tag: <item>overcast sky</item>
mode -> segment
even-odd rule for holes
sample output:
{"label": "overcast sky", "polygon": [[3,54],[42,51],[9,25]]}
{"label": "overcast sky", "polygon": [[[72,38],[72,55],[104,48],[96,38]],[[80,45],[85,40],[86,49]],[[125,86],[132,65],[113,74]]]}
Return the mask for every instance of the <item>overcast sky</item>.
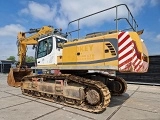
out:
{"label": "overcast sky", "polygon": [[[0,0],[0,46],[0,60],[8,58],[10,56],[17,56],[17,49],[16,45],[17,37],[17,33],[21,31],[27,31],[31,28],[39,28],[46,25],[51,25],[57,28],[61,28],[66,32],[68,22],[83,16],[117,5],[122,3],[127,4],[129,8],[133,14],[139,26],[138,30],[139,29],[144,29],[144,32],[142,36],[145,42],[148,49],[150,55],[160,55],[160,0],[30,0],[32,1],[24,0]],[[104,30],[108,30],[114,28],[113,26],[115,23],[114,21],[115,15],[112,10],[109,12],[92,18],[87,20],[87,19],[81,22],[81,27],[84,28],[86,27],[83,32],[85,33],[96,32],[102,28]],[[119,13],[123,18],[125,15],[125,8],[119,8]],[[29,48],[27,54],[30,56],[34,56],[34,51]],[[103,26],[108,26],[106,27]]]}

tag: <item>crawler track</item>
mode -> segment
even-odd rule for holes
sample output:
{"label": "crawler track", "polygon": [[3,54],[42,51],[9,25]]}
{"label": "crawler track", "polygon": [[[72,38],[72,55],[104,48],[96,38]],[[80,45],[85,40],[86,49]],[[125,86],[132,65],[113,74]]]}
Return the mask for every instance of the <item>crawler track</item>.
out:
{"label": "crawler track", "polygon": [[127,84],[125,80],[123,78],[115,76],[111,76],[111,75],[98,72],[93,72],[95,73],[88,73],[87,72],[86,77],[88,77],[88,75],[91,76],[95,75],[93,76],[100,76],[100,78],[98,79],[104,78],[105,80],[104,84],[108,87],[110,92],[111,92],[112,95],[121,95],[126,92],[127,88]]}
{"label": "crawler track", "polygon": [[[49,101],[54,102],[67,106],[71,107],[85,111],[92,112],[96,113],[104,111],[109,104],[110,102],[110,93],[107,87],[102,82],[98,81],[96,81],[89,79],[77,76],[68,74],[55,75],[47,74],[49,75],[44,74],[46,75],[41,74],[43,75],[27,76],[25,76],[22,81],[23,84],[23,81],[28,81],[32,82],[31,79],[34,78],[43,78],[44,82],[45,82],[46,79],[55,80],[66,80],[66,79],[71,82],[77,83],[86,87],[86,89],[85,94],[86,92],[85,98],[87,95],[88,94],[87,91],[88,89],[92,89],[91,93],[95,91],[94,90],[98,91],[98,92],[100,96],[100,101],[94,104],[90,104],[88,103],[86,97],[83,101],[75,100],[73,97],[72,101],[74,101],[73,104],[68,103],[64,100],[67,99],[63,96],[60,96],[56,95],[60,99],[55,99],[54,95],[51,93],[43,93],[34,89],[23,89],[23,87],[21,87],[22,92],[25,96],[26,95],[38,98]],[[51,82],[50,84],[52,84]]]}

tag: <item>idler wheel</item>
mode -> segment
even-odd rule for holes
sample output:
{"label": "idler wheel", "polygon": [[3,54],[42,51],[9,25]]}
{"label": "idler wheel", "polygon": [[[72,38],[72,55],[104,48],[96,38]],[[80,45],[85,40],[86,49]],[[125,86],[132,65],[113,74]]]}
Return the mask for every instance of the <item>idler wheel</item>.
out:
{"label": "idler wheel", "polygon": [[96,105],[99,101],[100,103],[100,94],[98,93],[99,92],[93,89],[91,89],[87,91],[86,94],[86,99],[89,104],[94,105]]}

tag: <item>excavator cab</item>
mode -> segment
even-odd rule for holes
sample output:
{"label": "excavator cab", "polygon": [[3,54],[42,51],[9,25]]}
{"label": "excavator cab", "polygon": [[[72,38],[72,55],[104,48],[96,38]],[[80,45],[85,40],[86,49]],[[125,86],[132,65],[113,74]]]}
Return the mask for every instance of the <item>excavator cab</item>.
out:
{"label": "excavator cab", "polygon": [[37,66],[53,65],[58,63],[57,62],[58,57],[56,56],[62,56],[62,52],[64,43],[68,42],[66,41],[68,40],[64,37],[60,35],[56,35],[55,34],[45,37],[42,38],[38,40],[38,43],[36,53],[36,62]]}

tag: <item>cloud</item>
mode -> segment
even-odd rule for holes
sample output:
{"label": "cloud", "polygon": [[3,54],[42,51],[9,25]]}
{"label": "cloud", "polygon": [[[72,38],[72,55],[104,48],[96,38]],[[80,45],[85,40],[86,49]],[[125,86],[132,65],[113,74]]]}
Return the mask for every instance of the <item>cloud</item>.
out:
{"label": "cloud", "polygon": [[[64,28],[63,29],[67,28],[67,24],[68,22],[73,20],[90,14],[119,4],[127,4],[130,9],[134,15],[137,15],[138,14],[140,10],[142,10],[144,5],[147,3],[146,0],[141,0],[140,2],[136,2],[133,0],[122,0],[124,1],[116,0],[111,0],[113,1],[107,0],[83,0],[79,1],[73,0],[66,1],[68,0],[60,0],[59,3],[54,2],[51,6],[51,4],[43,4],[36,2],[32,1],[28,2],[28,3],[27,7],[21,10],[20,13],[26,15],[24,14],[29,15],[34,18],[38,20],[41,20],[51,22],[57,24],[53,26],[60,27]],[[114,21],[115,17],[115,10],[111,10],[102,14],[99,14],[95,16],[90,18],[83,21],[82,20],[80,25],[90,26],[94,26],[98,24],[96,23],[102,23],[105,21]],[[120,7],[118,11],[118,12],[121,18],[127,16],[126,10],[124,7]]]}
{"label": "cloud", "polygon": [[20,14],[29,14],[29,10],[26,8],[22,9],[19,13]]}
{"label": "cloud", "polygon": [[11,25],[7,25],[5,26],[0,28],[0,36],[8,36],[6,37],[11,36],[17,36],[17,33],[20,31],[25,31],[25,28],[19,24],[9,24]]}
{"label": "cloud", "polygon": [[[101,10],[114,6],[120,4],[127,4],[133,13],[137,13],[138,11],[142,9],[142,7],[146,4],[145,0],[141,0],[141,2],[136,2],[133,0],[127,1],[129,0],[123,0],[123,2],[118,0],[114,0],[110,1],[108,0],[108,2],[103,0],[98,0],[100,1],[94,0],[86,0],[88,1],[84,0],[78,1],[72,0],[68,1],[64,0],[59,1],[61,2],[61,8],[65,15],[69,17],[69,19],[73,19],[72,20],[77,18],[82,17],[89,14],[100,11]],[[110,16],[105,16],[107,20],[108,18],[109,20]],[[124,9],[122,9],[123,11],[121,12],[124,12]]]}
{"label": "cloud", "polygon": [[1,41],[0,48],[1,53],[0,56],[0,60],[5,59],[6,59],[10,56],[14,56],[17,57],[17,50],[16,41],[16,37],[0,37]]}
{"label": "cloud", "polygon": [[143,35],[142,33],[142,37],[148,41],[155,42],[153,43],[160,42],[160,33],[158,34],[157,32],[148,30],[146,30],[145,30]]}
{"label": "cloud", "polygon": [[156,5],[160,4],[160,1],[158,0],[151,0],[150,2],[152,6],[156,6]]}
{"label": "cloud", "polygon": [[159,33],[156,37],[156,40],[159,41],[160,41],[160,35]]}
{"label": "cloud", "polygon": [[[60,8],[65,17],[70,21],[90,14],[107,8],[120,4],[127,4],[128,6],[131,10],[133,14],[137,15],[142,8],[146,3],[146,1],[145,0],[141,0],[141,2],[136,2],[133,0],[127,1],[129,0],[118,1],[120,0],[114,0],[110,1],[108,0],[108,2],[103,0],[85,0],[77,1],[73,0],[65,1],[67,0],[62,0],[60,1],[61,7],[62,8]],[[82,24],[87,25],[95,25],[97,23],[103,22],[104,20],[109,21],[113,20],[115,17],[115,10],[111,10],[106,13],[102,14],[101,14],[92,18],[92,21],[91,19],[87,20],[84,22],[82,22]],[[125,11],[127,10],[123,7],[120,7],[118,11],[119,15],[124,17],[124,16],[128,14]]]}
{"label": "cloud", "polygon": [[57,27],[64,29],[68,28],[67,27],[68,22],[65,18],[57,17],[56,19],[55,17],[55,22]]}
{"label": "cloud", "polygon": [[27,6],[27,7],[23,9],[18,13],[23,14],[29,15],[30,14],[33,18],[46,21],[52,21],[56,13],[56,7],[50,7],[50,6],[46,4],[42,4],[32,1],[30,1]]}
{"label": "cloud", "polygon": [[[16,46],[17,36],[18,32],[22,31],[26,31],[26,29],[22,26],[19,24],[8,24],[10,25],[6,25],[2,27],[0,27],[0,41],[1,39],[0,48],[1,53],[0,56],[0,60],[2,59],[6,59],[10,56],[15,56],[17,59],[17,44]],[[33,51],[29,49],[27,53],[29,55],[30,55],[34,56]]]}
{"label": "cloud", "polygon": [[142,33],[142,38],[143,38],[148,50],[150,56],[151,55],[159,55],[160,53],[160,44],[158,44],[160,41],[160,32],[158,35],[155,31],[145,30],[143,34]]}

